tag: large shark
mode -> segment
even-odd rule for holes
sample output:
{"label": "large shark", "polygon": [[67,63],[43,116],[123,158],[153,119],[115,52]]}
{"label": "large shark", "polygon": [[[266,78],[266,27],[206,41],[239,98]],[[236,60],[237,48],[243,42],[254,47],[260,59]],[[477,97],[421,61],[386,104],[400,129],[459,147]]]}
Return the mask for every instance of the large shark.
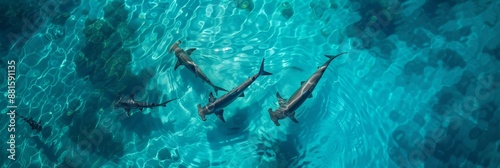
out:
{"label": "large shark", "polygon": [[277,92],[276,94],[278,101],[280,107],[273,112],[272,108],[269,108],[268,111],[272,121],[274,122],[277,127],[281,124],[277,121],[283,118],[289,117],[293,122],[298,123],[298,121],[295,117],[295,111],[304,103],[306,99],[312,97],[312,92],[322,77],[327,68],[332,61],[339,56],[348,52],[344,52],[334,56],[328,55],[324,55],[330,59],[324,63],[311,77],[309,77],[307,81],[301,81],[301,85],[289,99],[283,99],[281,95]]}
{"label": "large shark", "polygon": [[194,62],[190,57],[190,55],[197,49],[195,48],[191,48],[186,50],[186,51],[179,47],[179,44],[182,42],[179,40],[171,46],[168,52],[170,53],[173,51],[177,59],[174,69],[174,72],[179,66],[183,65],[192,72],[197,76],[195,77],[199,77],[204,81],[214,88],[216,95],[217,95],[219,90],[226,91],[228,91],[227,90],[218,86],[214,85],[211,81],[202,71]]}
{"label": "large shark", "polygon": [[263,59],[258,73],[249,78],[244,82],[221,97],[217,99],[213,96],[212,92],[210,92],[209,97],[209,102],[206,106],[202,107],[199,103],[197,107],[199,115],[203,121],[206,121],[206,115],[212,114],[215,113],[218,118],[223,122],[225,122],[225,120],[223,116],[223,112],[224,112],[223,108],[227,106],[237,99],[239,97],[244,97],[244,90],[250,86],[260,75],[272,75],[272,73],[264,71],[264,60],[266,59]]}
{"label": "large shark", "polygon": [[120,108],[124,108],[126,112],[127,117],[131,116],[130,115],[130,110],[133,109],[138,109],[141,111],[145,108],[151,108],[151,109],[155,107],[166,107],[166,104],[177,99],[177,98],[172,99],[159,104],[155,103],[139,102],[134,100],[134,95],[132,94],[129,99],[124,99],[120,96],[118,96],[114,103],[114,109]]}

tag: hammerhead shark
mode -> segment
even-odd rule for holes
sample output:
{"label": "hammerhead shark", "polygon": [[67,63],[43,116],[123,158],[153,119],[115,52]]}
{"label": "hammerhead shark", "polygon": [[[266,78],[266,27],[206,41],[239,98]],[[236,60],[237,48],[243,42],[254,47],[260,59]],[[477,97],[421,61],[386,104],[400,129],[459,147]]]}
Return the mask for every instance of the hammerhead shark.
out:
{"label": "hammerhead shark", "polygon": [[223,108],[229,105],[239,97],[244,97],[244,90],[250,86],[260,75],[272,75],[272,73],[264,71],[264,60],[266,59],[262,59],[262,63],[261,63],[259,72],[249,78],[244,82],[237,87],[233,89],[218,99],[217,99],[213,96],[212,92],[210,92],[209,97],[209,102],[206,106],[202,107],[199,103],[197,106],[198,110],[198,114],[204,122],[205,120],[206,122],[206,117],[204,116],[215,113],[215,114],[222,122],[226,122],[223,116],[223,112],[224,112]]}
{"label": "hammerhead shark", "polygon": [[115,100],[114,105],[114,109],[120,108],[124,108],[126,112],[127,117],[131,116],[130,115],[130,110],[133,109],[138,109],[141,111],[145,108],[149,108],[153,109],[155,107],[166,107],[166,104],[177,99],[177,98],[172,99],[159,104],[155,103],[139,102],[134,100],[134,94],[132,94],[129,99],[124,99],[120,96],[117,96],[117,100]]}
{"label": "hammerhead shark", "polygon": [[312,92],[322,77],[327,68],[332,61],[339,56],[348,52],[344,52],[334,56],[328,55],[324,55],[330,59],[320,67],[318,67],[318,70],[310,77],[305,81],[301,81],[301,85],[289,99],[283,99],[281,95],[277,92],[276,94],[278,101],[280,107],[273,112],[272,108],[269,108],[268,111],[271,119],[275,124],[276,126],[280,126],[279,120],[284,118],[289,117],[293,122],[298,123],[298,121],[295,117],[295,111],[304,103],[307,98],[312,98]]}
{"label": "hammerhead shark", "polygon": [[20,115],[17,114],[15,114],[21,118],[26,122],[32,127],[32,130],[35,130],[39,132],[42,130],[41,120],[38,122],[36,122],[31,116],[29,119]]}
{"label": "hammerhead shark", "polygon": [[180,66],[183,65],[188,69],[195,74],[196,77],[199,77],[204,81],[214,88],[216,95],[217,95],[219,90],[226,91],[228,91],[225,89],[215,85],[211,81],[194,62],[190,57],[190,55],[197,49],[195,48],[191,48],[186,50],[186,51],[179,47],[179,44],[182,42],[179,40],[171,46],[168,52],[170,53],[173,51],[175,56],[177,57],[176,66],[175,64],[174,71]]}

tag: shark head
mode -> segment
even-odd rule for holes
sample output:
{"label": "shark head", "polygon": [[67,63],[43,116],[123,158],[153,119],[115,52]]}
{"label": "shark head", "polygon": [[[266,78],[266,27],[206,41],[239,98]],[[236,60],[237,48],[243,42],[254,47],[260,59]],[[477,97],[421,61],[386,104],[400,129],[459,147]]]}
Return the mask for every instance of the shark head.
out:
{"label": "shark head", "polygon": [[175,49],[179,48],[179,44],[182,42],[179,40],[177,42],[171,45],[171,47],[170,47],[168,52],[171,53],[171,52],[177,50]]}
{"label": "shark head", "polygon": [[206,116],[204,115],[208,113],[208,109],[206,108],[202,108],[200,104],[199,103],[197,107],[198,109],[198,114],[204,122],[205,120],[206,122]]}
{"label": "shark head", "polygon": [[184,51],[184,50],[179,47],[178,47],[173,50],[175,55],[178,55]]}

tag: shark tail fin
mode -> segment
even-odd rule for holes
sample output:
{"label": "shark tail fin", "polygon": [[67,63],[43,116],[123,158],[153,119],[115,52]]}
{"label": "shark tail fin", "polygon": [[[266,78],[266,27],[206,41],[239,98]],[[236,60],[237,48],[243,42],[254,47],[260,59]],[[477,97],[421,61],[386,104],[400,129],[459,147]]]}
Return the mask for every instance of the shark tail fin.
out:
{"label": "shark tail fin", "polygon": [[265,58],[263,58],[262,61],[259,72],[259,75],[264,75],[262,76],[271,75],[273,74],[264,70],[264,64]]}
{"label": "shark tail fin", "polygon": [[332,60],[336,58],[341,55],[348,53],[349,52],[345,52],[335,55],[324,55],[330,59],[332,59]]}
{"label": "shark tail fin", "polygon": [[218,91],[220,90],[228,92],[226,91],[229,91],[223,88],[218,86],[212,85],[213,89],[214,88],[216,95],[218,95]]}
{"label": "shark tail fin", "polygon": [[160,104],[161,106],[166,107],[166,104],[170,103],[170,102],[178,99],[179,98],[174,98],[172,99],[167,101]]}
{"label": "shark tail fin", "polygon": [[277,118],[275,113],[273,113],[272,108],[269,108],[268,111],[271,119],[275,124],[276,126],[280,126],[280,123],[278,122],[278,118]]}

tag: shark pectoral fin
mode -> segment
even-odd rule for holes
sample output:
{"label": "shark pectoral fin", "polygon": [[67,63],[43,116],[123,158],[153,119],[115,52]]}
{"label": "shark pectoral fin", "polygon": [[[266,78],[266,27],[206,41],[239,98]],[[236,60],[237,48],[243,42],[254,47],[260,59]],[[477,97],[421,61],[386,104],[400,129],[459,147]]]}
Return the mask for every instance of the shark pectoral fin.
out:
{"label": "shark pectoral fin", "polygon": [[301,80],[300,85],[302,85],[307,81],[302,81]]}
{"label": "shark pectoral fin", "polygon": [[178,61],[177,59],[176,64],[174,68],[174,72],[181,64],[179,60]]}
{"label": "shark pectoral fin", "polygon": [[198,113],[202,120],[202,121],[206,121],[205,113],[203,113],[202,108],[200,104],[197,105],[198,111]]}
{"label": "shark pectoral fin", "polygon": [[130,117],[130,109],[125,109],[127,117]]}
{"label": "shark pectoral fin", "polygon": [[211,103],[215,101],[216,99],[213,95],[212,91],[211,93],[210,91],[209,98],[209,103]]}
{"label": "shark pectoral fin", "polygon": [[240,97],[244,97],[245,96],[244,93],[242,93],[238,96]]}
{"label": "shark pectoral fin", "polygon": [[195,48],[191,48],[187,50],[186,49],[186,54],[191,55],[192,53],[193,52],[197,49]]}
{"label": "shark pectoral fin", "polygon": [[272,108],[269,108],[268,111],[269,114],[271,119],[276,126],[280,126],[280,122],[279,124],[278,119],[275,114],[274,112],[273,114]]}
{"label": "shark pectoral fin", "polygon": [[278,101],[279,105],[281,106],[286,105],[286,100],[282,98],[282,97],[279,93],[278,91],[276,94]]}
{"label": "shark pectoral fin", "polygon": [[225,120],[223,114],[224,110],[222,109],[215,112],[215,113],[218,118],[223,122],[225,122]]}
{"label": "shark pectoral fin", "polygon": [[142,112],[143,110],[143,108],[138,109]]}
{"label": "shark pectoral fin", "polygon": [[309,94],[308,98],[312,98],[313,97],[312,93],[310,94]]}
{"label": "shark pectoral fin", "polygon": [[134,96],[134,94],[131,94],[130,97],[130,99],[135,101]]}
{"label": "shark pectoral fin", "polygon": [[296,119],[294,115],[292,115],[288,117],[294,122],[297,123],[299,123],[297,119]]}

